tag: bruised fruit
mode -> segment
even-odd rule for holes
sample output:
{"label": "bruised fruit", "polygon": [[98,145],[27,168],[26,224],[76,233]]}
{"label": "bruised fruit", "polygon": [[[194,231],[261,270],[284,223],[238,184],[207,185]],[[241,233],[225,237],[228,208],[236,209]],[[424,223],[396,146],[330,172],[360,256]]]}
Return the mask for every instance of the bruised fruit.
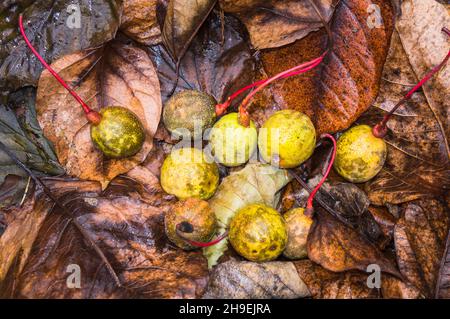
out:
{"label": "bruised fruit", "polygon": [[304,208],[294,208],[286,213],[284,217],[286,224],[288,235],[288,239],[286,247],[283,253],[284,256],[290,259],[299,259],[307,257],[307,237],[313,221],[312,219],[304,214],[305,210]]}
{"label": "bruised fruit", "polygon": [[275,166],[283,168],[292,168],[298,166],[311,156],[314,150],[316,141],[316,134],[314,126],[308,116],[300,112],[292,110],[283,110],[275,113],[267,119],[259,131],[258,144],[259,150],[263,159]]}
{"label": "bruised fruit", "polygon": [[185,90],[173,95],[164,106],[163,115],[163,121],[165,126],[169,131],[177,136],[186,136],[188,132],[193,139],[198,139],[202,138],[204,129],[211,128],[216,119],[215,107],[216,103],[215,99],[211,96],[202,92],[194,90]]}
{"label": "bruised fruit", "polygon": [[164,190],[168,193],[174,195],[179,199],[186,199],[192,197],[203,199],[208,199],[213,195],[217,188],[219,181],[219,171],[217,165],[212,160],[208,161],[203,151],[195,148],[180,148],[172,151],[164,161],[161,170],[161,184]]}
{"label": "bruised fruit", "polygon": [[337,149],[336,158],[334,163],[334,167],[338,174],[347,180],[354,183],[360,183],[368,181],[376,175],[383,168],[387,153],[387,147],[385,141],[381,138],[375,137],[372,132],[372,128],[367,125],[357,125],[346,131],[337,141]]}
{"label": "bruised fruit", "polygon": [[230,224],[229,235],[230,242],[234,249],[242,256],[249,260],[260,262],[268,261],[276,259],[283,251],[287,242],[287,234],[285,222],[283,218],[277,211],[270,207],[263,204],[253,204],[243,208],[237,212]]}
{"label": "bruised fruit", "polygon": [[249,127],[242,126],[238,120],[238,113],[229,113],[221,118],[212,128],[210,139],[210,144],[212,153],[218,162],[226,166],[238,166],[247,162],[256,149],[257,143],[257,132],[256,127],[253,121],[250,121]]}
{"label": "bruised fruit", "polygon": [[100,112],[101,120],[97,125],[91,125],[91,137],[94,145],[108,157],[113,158],[121,158],[135,155],[141,149],[145,139],[145,134],[143,126],[136,115],[128,109],[118,106],[104,107]]}
{"label": "bruised fruit", "polygon": [[170,241],[180,248],[188,250],[195,249],[196,247],[190,244],[189,241],[206,242],[212,238],[216,231],[217,223],[215,215],[208,203],[203,200],[195,198],[190,198],[185,201],[180,201],[175,204],[170,211],[166,213],[164,222],[165,226],[165,231]]}

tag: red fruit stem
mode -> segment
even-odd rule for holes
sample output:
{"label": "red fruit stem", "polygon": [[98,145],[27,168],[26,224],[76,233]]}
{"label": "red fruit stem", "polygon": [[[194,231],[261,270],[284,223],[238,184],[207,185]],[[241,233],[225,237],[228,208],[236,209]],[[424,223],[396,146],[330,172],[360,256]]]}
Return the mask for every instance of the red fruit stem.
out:
{"label": "red fruit stem", "polygon": [[[450,57],[450,49],[446,56],[441,63],[436,66],[431,70],[402,98],[389,112],[389,113],[384,116],[381,122],[374,126],[372,131],[374,136],[379,138],[383,138],[387,133],[387,128],[386,124],[398,108],[411,98],[412,95],[420,88],[436,73],[443,68],[444,65],[446,64]],[[444,27],[441,31],[450,36],[450,30]]]}
{"label": "red fruit stem", "polygon": [[[219,116],[223,114],[231,104],[233,100],[234,100],[241,94],[249,89],[256,87],[263,84],[272,79],[271,77],[267,79],[263,79],[255,82],[240,89],[234,93],[223,103],[216,105],[216,115]],[[316,62],[322,58],[319,57],[303,64],[297,66],[286,71],[282,72],[284,74],[279,78],[282,79],[287,78],[291,76],[297,75],[303,73],[302,68],[310,65]]]}
{"label": "red fruit stem", "polygon": [[33,53],[47,70],[51,73],[62,86],[73,96],[82,107],[86,115],[86,117],[90,122],[94,124],[98,124],[102,116],[97,112],[92,110],[81,98],[59,75],[56,71],[52,69],[37,51],[33,46],[26,35],[23,25],[23,17],[21,13],[19,16],[19,25],[20,31],[26,43]]}
{"label": "red fruit stem", "polygon": [[336,141],[334,137],[330,134],[326,133],[321,136],[321,138],[327,138],[331,140],[333,144],[333,150],[328,167],[323,177],[310,194],[308,198],[306,208],[305,215],[312,217],[313,211],[313,201],[316,194],[326,180],[330,172],[334,162],[336,154]]}
{"label": "red fruit stem", "polygon": [[218,243],[228,236],[228,231],[226,231],[215,239],[209,242],[203,242],[195,241],[191,240],[184,235],[184,231],[183,233],[180,228],[181,224],[176,225],[176,232],[178,236],[191,245],[196,247],[200,247],[202,248],[212,246]]}

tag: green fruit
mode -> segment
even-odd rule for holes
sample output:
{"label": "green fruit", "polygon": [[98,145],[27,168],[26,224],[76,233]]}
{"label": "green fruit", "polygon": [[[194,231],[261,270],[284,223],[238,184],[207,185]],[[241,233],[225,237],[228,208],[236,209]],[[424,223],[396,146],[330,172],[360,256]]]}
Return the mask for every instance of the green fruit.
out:
{"label": "green fruit", "polygon": [[376,175],[383,168],[387,153],[387,147],[385,142],[382,138],[378,138],[373,135],[371,127],[367,125],[359,125],[351,128],[344,133],[337,141],[337,146],[336,157],[334,163],[334,167],[337,172],[348,181],[355,183],[360,183],[368,181]]}
{"label": "green fruit", "polygon": [[292,168],[298,166],[310,157],[314,151],[316,140],[316,134],[315,129],[309,117],[302,113],[292,110],[283,110],[275,113],[264,123],[260,130],[258,140],[258,144],[261,155],[265,161],[282,168]]}
{"label": "green fruit", "polygon": [[257,143],[257,132],[256,127],[253,121],[250,121],[249,127],[245,127],[239,124],[238,117],[239,119],[238,113],[229,113],[221,118],[212,128],[210,139],[211,150],[217,161],[226,166],[238,166],[247,162],[256,149]]}
{"label": "green fruit", "polygon": [[290,259],[299,259],[307,257],[307,237],[313,221],[312,219],[304,214],[305,208],[296,208],[287,212],[284,216],[286,223],[287,230],[288,234],[288,241],[285,249],[283,253],[284,256]]}
{"label": "green fruit", "polygon": [[192,241],[205,242],[210,241],[216,231],[217,225],[216,216],[207,202],[203,200],[195,198],[191,198],[184,201],[180,201],[175,204],[170,211],[165,214],[165,232],[169,239],[177,246],[185,250],[189,250],[197,248],[189,243],[178,235],[176,229],[179,224],[184,237]]}
{"label": "green fruit", "polygon": [[169,156],[165,159],[161,169],[161,184],[163,188],[167,193],[175,195],[180,199],[186,199],[192,197],[204,199],[210,198],[216,190],[219,182],[219,172],[216,163],[207,161],[203,151],[195,148],[182,148],[173,150]]}
{"label": "green fruit", "polygon": [[253,204],[243,208],[237,212],[230,224],[229,237],[230,242],[234,249],[242,256],[249,260],[260,262],[274,260],[281,254],[285,247],[287,242],[287,233],[285,223],[283,218],[277,211],[270,207],[262,204]]}
{"label": "green fruit", "polygon": [[145,131],[138,117],[131,111],[126,108],[117,106],[104,107],[100,112],[101,119],[98,125],[91,125],[91,137],[94,144],[105,156],[112,158],[121,158],[133,156],[140,151],[145,140]]}
{"label": "green fruit", "polygon": [[163,121],[166,128],[172,133],[177,136],[186,136],[188,131],[191,137],[198,139],[202,138],[204,129],[211,128],[216,119],[215,109],[216,101],[212,96],[202,92],[194,90],[185,90],[173,95],[165,105],[163,112]]}

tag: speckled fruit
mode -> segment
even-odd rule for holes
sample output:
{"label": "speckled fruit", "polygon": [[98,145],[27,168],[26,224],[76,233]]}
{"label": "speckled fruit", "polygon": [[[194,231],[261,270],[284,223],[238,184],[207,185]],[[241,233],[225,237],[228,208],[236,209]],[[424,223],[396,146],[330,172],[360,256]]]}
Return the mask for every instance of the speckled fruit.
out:
{"label": "speckled fruit", "polygon": [[287,212],[284,216],[286,223],[287,230],[288,234],[288,241],[285,249],[283,253],[284,256],[290,259],[299,259],[307,257],[307,237],[313,221],[312,219],[304,214],[305,208],[296,208]]}
{"label": "speckled fruit", "polygon": [[242,256],[249,260],[260,262],[268,261],[276,259],[283,251],[287,242],[287,233],[284,219],[277,211],[270,207],[262,204],[252,204],[238,211],[230,223],[229,236],[230,242],[235,250]]}
{"label": "speckled fruit", "polygon": [[245,127],[239,124],[238,117],[238,113],[229,113],[221,118],[213,127],[210,138],[211,151],[217,161],[226,166],[238,166],[247,162],[256,149],[257,143],[257,132],[256,127],[253,121],[250,121],[249,127]]}
{"label": "speckled fruit", "polygon": [[194,90],[185,90],[173,95],[165,105],[163,112],[163,121],[166,128],[172,133],[177,136],[186,136],[186,129],[194,139],[198,139],[202,138],[204,129],[211,128],[216,119],[215,109],[216,101],[212,96],[202,92]]}
{"label": "speckled fruit", "polygon": [[336,157],[334,163],[334,167],[337,172],[348,181],[356,183],[366,182],[375,176],[382,168],[386,159],[387,151],[387,147],[385,142],[382,138],[378,138],[373,135],[371,127],[367,125],[359,125],[353,127],[348,130],[338,139]]}
{"label": "speckled fruit", "polygon": [[192,197],[204,199],[210,198],[216,190],[219,182],[219,173],[217,165],[212,161],[207,162],[205,155],[201,150],[194,148],[180,148],[172,151],[170,155],[165,159],[161,169],[161,184],[163,188],[167,193],[175,195],[179,199],[186,199]]}
{"label": "speckled fruit", "polygon": [[131,111],[123,107],[117,106],[104,107],[100,112],[101,120],[98,125],[91,125],[91,137],[94,144],[105,156],[112,158],[121,158],[133,156],[141,149],[145,139],[145,131],[138,117]]}
{"label": "speckled fruit", "polygon": [[259,132],[258,143],[259,150],[263,159],[275,166],[283,168],[292,168],[298,166],[311,156],[314,150],[316,141],[316,134],[314,126],[309,117],[302,113],[292,110],[283,110],[275,113],[264,123]]}
{"label": "speckled fruit", "polygon": [[177,235],[176,226],[180,225],[183,232],[183,236],[192,241],[205,242],[210,241],[216,231],[217,225],[216,216],[207,202],[203,200],[194,198],[190,198],[185,201],[180,201],[175,204],[170,211],[167,212],[165,216],[165,231],[170,241],[180,248],[187,250],[198,248],[193,246]]}

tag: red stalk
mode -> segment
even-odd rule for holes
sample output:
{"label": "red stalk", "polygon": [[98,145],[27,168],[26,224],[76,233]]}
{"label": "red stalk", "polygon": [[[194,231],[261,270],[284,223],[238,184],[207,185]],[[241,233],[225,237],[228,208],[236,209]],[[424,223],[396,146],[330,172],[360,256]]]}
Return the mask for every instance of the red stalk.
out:
{"label": "red stalk", "polygon": [[82,107],[84,111],[89,122],[95,125],[99,124],[101,119],[101,115],[97,112],[91,109],[72,88],[62,79],[56,71],[52,69],[33,46],[26,35],[23,25],[23,17],[20,13],[19,20],[19,25],[20,31],[26,43],[33,53],[47,70],[51,73],[62,86],[73,96]]}
{"label": "red stalk", "polygon": [[316,194],[326,180],[330,172],[334,162],[336,154],[336,142],[335,138],[331,135],[327,133],[321,136],[321,138],[327,138],[331,140],[333,144],[333,150],[328,167],[323,177],[310,194],[308,198],[306,207],[305,212],[304,214],[307,216],[312,217],[313,213],[313,201]]}
{"label": "red stalk", "polygon": [[176,225],[176,232],[178,236],[191,245],[196,247],[200,247],[202,248],[212,246],[216,244],[221,241],[228,236],[228,231],[226,231],[215,239],[209,242],[203,242],[195,241],[191,240],[184,235],[185,232],[182,231],[182,227],[181,223]]}
{"label": "red stalk", "polygon": [[[442,69],[445,64],[446,64],[450,57],[450,49],[446,56],[441,63],[436,66],[425,75],[406,95],[393,107],[389,113],[385,115],[381,122],[374,126],[372,131],[374,136],[379,138],[383,138],[387,133],[387,128],[386,124],[398,108],[409,100],[413,94],[427,82],[435,74]],[[450,30],[444,27],[441,31],[450,36]]]}

